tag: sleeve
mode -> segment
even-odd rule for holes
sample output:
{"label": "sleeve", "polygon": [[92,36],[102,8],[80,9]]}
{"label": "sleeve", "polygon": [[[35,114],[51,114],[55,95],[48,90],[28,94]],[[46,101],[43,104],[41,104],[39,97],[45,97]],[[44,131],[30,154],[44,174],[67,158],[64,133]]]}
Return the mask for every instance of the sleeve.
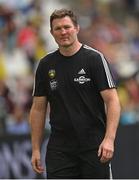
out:
{"label": "sleeve", "polygon": [[46,66],[43,65],[43,61],[41,59],[36,70],[34,81],[33,91],[32,95],[35,96],[45,96],[47,95],[46,82],[44,67]]}
{"label": "sleeve", "polygon": [[95,85],[98,89],[100,91],[107,89],[116,88],[116,83],[115,85],[114,79],[112,75],[112,72],[111,72],[109,64],[103,55],[103,54],[100,53],[99,55],[98,53],[95,59],[94,70],[93,76]]}

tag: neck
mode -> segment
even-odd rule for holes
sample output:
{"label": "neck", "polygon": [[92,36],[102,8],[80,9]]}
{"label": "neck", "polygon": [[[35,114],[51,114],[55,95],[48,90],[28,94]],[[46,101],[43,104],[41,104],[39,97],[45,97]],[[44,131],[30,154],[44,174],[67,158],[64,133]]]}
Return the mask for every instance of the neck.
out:
{"label": "neck", "polygon": [[75,54],[77,51],[78,53],[79,48],[80,49],[82,45],[80,42],[76,42],[78,43],[75,43],[69,46],[65,47],[59,47],[59,50],[62,55],[67,56],[71,56]]}

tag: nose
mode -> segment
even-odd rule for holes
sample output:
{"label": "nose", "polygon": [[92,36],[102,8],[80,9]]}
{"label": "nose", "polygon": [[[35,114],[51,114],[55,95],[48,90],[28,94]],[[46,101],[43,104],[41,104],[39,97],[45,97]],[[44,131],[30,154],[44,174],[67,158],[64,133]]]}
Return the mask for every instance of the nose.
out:
{"label": "nose", "polygon": [[61,34],[65,34],[66,32],[65,28],[62,28],[61,30]]}

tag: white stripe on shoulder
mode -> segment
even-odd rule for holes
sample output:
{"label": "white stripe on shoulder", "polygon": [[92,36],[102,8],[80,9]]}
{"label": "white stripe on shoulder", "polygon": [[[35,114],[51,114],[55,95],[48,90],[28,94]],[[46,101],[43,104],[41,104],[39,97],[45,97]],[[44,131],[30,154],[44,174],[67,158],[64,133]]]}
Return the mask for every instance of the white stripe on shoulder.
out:
{"label": "white stripe on shoulder", "polygon": [[111,88],[115,87],[115,84],[113,80],[112,76],[110,72],[110,70],[107,63],[106,59],[105,59],[103,54],[99,51],[93,48],[86,45],[84,45],[84,48],[87,49],[91,50],[99,54],[101,57],[105,71],[106,74],[109,87]]}
{"label": "white stripe on shoulder", "polygon": [[41,60],[47,56],[48,55],[53,53],[57,51],[58,48],[54,50],[47,53],[43,56],[39,59]]}
{"label": "white stripe on shoulder", "polygon": [[58,49],[59,48],[56,49],[51,51],[47,53],[47,55],[51,54],[57,51]]}

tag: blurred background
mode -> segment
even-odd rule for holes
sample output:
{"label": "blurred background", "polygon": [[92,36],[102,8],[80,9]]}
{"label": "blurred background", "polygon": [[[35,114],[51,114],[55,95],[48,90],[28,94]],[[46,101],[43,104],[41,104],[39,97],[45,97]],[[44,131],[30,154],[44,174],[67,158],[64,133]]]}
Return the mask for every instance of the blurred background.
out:
{"label": "blurred background", "polygon": [[[30,159],[31,152],[30,135],[30,128],[28,122],[28,116],[32,102],[32,90],[35,70],[40,59],[48,53],[56,48],[57,46],[49,32],[50,31],[49,22],[49,17],[53,10],[64,7],[72,9],[77,14],[81,29],[79,34],[79,38],[81,42],[99,50],[103,53],[109,62],[112,69],[117,86],[118,93],[121,101],[122,110],[116,143],[116,152],[113,160],[114,178],[139,178],[139,159],[138,155],[139,149],[139,77],[139,0],[69,0],[71,1],[62,0],[0,0],[0,158],[1,164],[0,178],[32,178],[45,177],[45,174],[38,176],[31,170]],[[49,118],[47,114],[46,129],[46,133],[50,131]],[[42,149],[43,153],[45,150],[45,146],[47,142],[47,134]]]}

